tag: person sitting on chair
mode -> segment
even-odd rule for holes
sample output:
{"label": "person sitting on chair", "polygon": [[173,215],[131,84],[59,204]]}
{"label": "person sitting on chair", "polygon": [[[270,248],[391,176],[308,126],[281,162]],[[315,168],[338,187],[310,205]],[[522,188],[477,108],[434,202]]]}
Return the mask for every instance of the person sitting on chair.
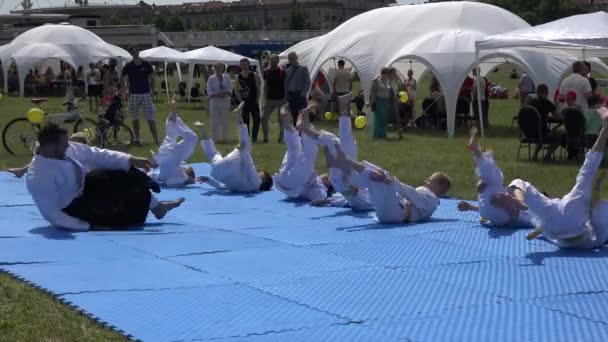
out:
{"label": "person sitting on chair", "polygon": [[[562,118],[554,104],[548,100],[548,94],[549,90],[546,84],[540,84],[537,88],[537,97],[529,101],[528,105],[534,107],[540,115],[541,135],[544,143],[549,144],[549,147],[545,156],[545,160],[549,160],[553,158],[553,154],[562,142],[563,138],[563,133],[555,130],[551,130],[549,126],[549,119],[551,118],[559,120]],[[542,148],[541,144],[537,144],[533,156],[533,160],[538,160],[538,155]]]}

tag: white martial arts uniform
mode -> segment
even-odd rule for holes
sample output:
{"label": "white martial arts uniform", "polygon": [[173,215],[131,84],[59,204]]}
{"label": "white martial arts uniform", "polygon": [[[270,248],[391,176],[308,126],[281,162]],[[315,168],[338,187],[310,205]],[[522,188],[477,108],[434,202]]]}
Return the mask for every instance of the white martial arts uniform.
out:
{"label": "white martial arts uniform", "polygon": [[[357,173],[353,171],[349,177],[345,176],[342,170],[335,168],[329,168],[329,178],[333,186],[337,193],[328,198],[332,206],[341,207],[346,207],[348,206],[357,211],[366,211],[373,210],[367,189],[363,187],[359,187],[354,185],[357,180]],[[351,118],[347,116],[340,116],[339,121],[339,138],[327,131],[322,131],[318,142],[327,147],[331,154],[335,157],[336,153],[334,145],[338,144],[346,156],[352,160],[357,160],[357,145],[352,133],[352,127]],[[353,186],[357,188],[356,194],[352,192],[350,186]]]}
{"label": "white martial arts uniform", "polygon": [[284,156],[280,170],[273,176],[275,186],[278,190],[284,193],[290,198],[298,198],[310,201],[327,199],[327,189],[321,180],[316,174],[315,167],[318,149],[316,140],[306,135],[300,137],[297,131],[285,130],[284,135],[284,140],[287,146],[287,150]]}
{"label": "white martial arts uniform", "polygon": [[493,153],[489,151],[482,154],[482,156],[476,159],[476,175],[486,184],[484,190],[478,194],[479,212],[481,218],[490,221],[491,224],[499,226],[514,225],[514,226],[521,225],[528,226],[532,224],[530,214],[526,211],[520,211],[517,218],[512,218],[506,210],[493,206],[491,203],[492,198],[499,193],[503,193],[507,191],[504,186],[504,177],[502,172],[497,166],[493,157]]}
{"label": "white martial arts uniform", "polygon": [[606,210],[597,206],[591,211],[593,179],[603,159],[603,152],[596,152],[592,151],[587,154],[586,159],[578,174],[575,185],[571,191],[561,199],[549,199],[529,183],[519,179],[512,182],[510,186],[518,187],[524,191],[526,203],[532,215],[537,226],[541,228],[543,236],[560,247],[579,248],[594,248],[603,246],[608,238],[608,222],[598,222],[593,219],[596,210]]}
{"label": "white martial arts uniform", "polygon": [[[70,142],[64,159],[53,159],[35,155],[30,164],[26,178],[27,187],[42,216],[53,225],[72,230],[88,230],[90,227],[89,223],[66,214],[62,209],[66,208],[73,200],[81,195],[84,185],[85,175],[88,170],[100,168],[129,170],[130,164],[130,155],[124,153],[101,149],[77,143]],[[153,195],[150,208],[156,206],[158,202]]]}
{"label": "white martial arts uniform", "polygon": [[[153,157],[159,165],[157,169],[151,171],[148,175],[158,183],[170,187],[180,187],[185,185],[188,178],[181,165],[192,155],[198,139],[196,134],[178,117],[173,121],[167,118],[165,129],[165,137],[159,149],[159,152],[153,155]],[[179,136],[183,139],[178,142]]]}
{"label": "white martial arts uniform", "polygon": [[358,176],[360,184],[364,184],[367,188],[369,192],[371,202],[376,211],[376,218],[381,223],[388,223],[419,222],[429,220],[439,204],[439,199],[431,190],[424,186],[416,188],[410,186],[402,183],[395,178],[391,183],[378,182],[371,180],[370,175],[377,170],[388,174],[388,172],[364,160],[365,168]]}
{"label": "white martial arts uniform", "polygon": [[208,139],[201,141],[201,145],[205,153],[211,164],[210,178],[208,183],[214,187],[221,190],[227,190],[235,192],[258,192],[262,181],[256,169],[251,153],[251,145],[246,124],[239,125],[239,140],[240,146],[224,157],[217,151],[213,139]]}

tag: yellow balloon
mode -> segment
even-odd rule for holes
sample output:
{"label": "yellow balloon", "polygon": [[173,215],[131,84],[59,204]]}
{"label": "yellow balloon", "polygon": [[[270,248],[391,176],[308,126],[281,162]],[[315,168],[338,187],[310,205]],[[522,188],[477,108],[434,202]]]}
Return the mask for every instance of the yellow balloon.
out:
{"label": "yellow balloon", "polygon": [[407,103],[409,98],[407,93],[405,92],[400,92],[403,94],[400,94],[400,102],[403,103]]}
{"label": "yellow balloon", "polygon": [[359,129],[363,129],[366,125],[367,124],[367,120],[366,116],[362,115],[356,118],[354,124],[355,122],[355,127]]}
{"label": "yellow balloon", "polygon": [[399,97],[407,96],[407,92],[403,91],[401,91],[398,93]]}
{"label": "yellow balloon", "polygon": [[44,120],[44,112],[39,108],[31,108],[27,113],[27,119],[31,122],[37,124],[41,124]]}
{"label": "yellow balloon", "polygon": [[324,115],[325,119],[328,120],[332,120],[333,116],[333,113],[331,112],[326,112]]}

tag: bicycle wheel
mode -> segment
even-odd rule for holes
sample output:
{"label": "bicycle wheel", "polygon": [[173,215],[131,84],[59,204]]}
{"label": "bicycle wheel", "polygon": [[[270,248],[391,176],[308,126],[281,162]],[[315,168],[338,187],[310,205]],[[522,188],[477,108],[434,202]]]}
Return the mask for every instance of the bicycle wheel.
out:
{"label": "bicycle wheel", "polygon": [[87,137],[88,135],[89,144],[90,146],[103,147],[104,143],[104,135],[101,131],[99,127],[98,123],[91,119],[87,118],[80,118],[74,126],[74,133],[81,132],[88,132]]}
{"label": "bicycle wheel", "polygon": [[4,128],[2,134],[2,142],[4,147],[10,155],[21,156],[25,156],[32,155],[35,144],[36,144],[38,132],[40,128],[40,125],[31,123],[27,118],[18,118],[9,122]]}
{"label": "bicycle wheel", "polygon": [[123,151],[129,148],[132,144],[134,140],[134,136],[132,130],[128,126],[123,123],[119,124],[113,125],[108,128],[105,132],[104,147]]}

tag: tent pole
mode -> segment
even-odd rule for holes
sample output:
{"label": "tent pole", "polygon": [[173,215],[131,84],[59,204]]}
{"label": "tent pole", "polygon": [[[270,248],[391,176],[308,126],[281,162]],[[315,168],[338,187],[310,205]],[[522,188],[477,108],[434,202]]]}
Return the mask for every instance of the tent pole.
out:
{"label": "tent pole", "polygon": [[479,53],[479,52],[476,46],[476,59],[475,68],[476,72],[475,83],[477,94],[477,102],[478,108],[479,122],[481,137],[484,138],[485,134],[484,129],[483,114],[482,109],[482,104],[480,94],[481,96],[481,90],[480,86],[479,79],[481,76]]}
{"label": "tent pole", "polygon": [[167,103],[170,103],[169,82],[168,84],[167,73],[167,69],[168,63],[166,60],[164,63],[164,76],[166,91],[167,99]]}

